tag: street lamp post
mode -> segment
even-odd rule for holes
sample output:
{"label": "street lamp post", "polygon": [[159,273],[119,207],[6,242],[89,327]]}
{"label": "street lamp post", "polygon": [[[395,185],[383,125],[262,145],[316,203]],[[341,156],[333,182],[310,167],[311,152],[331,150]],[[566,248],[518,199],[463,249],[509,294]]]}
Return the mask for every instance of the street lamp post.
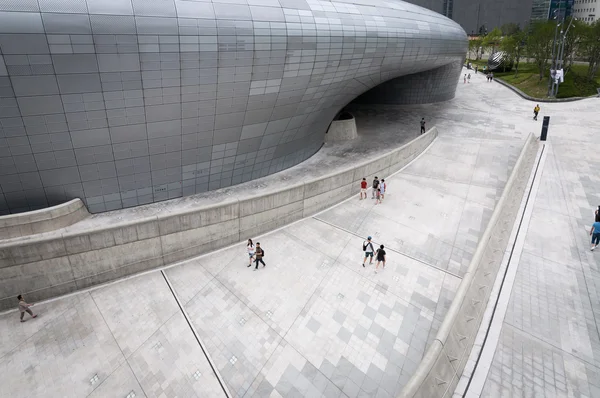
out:
{"label": "street lamp post", "polygon": [[[576,20],[576,18],[572,17],[566,30],[565,30],[563,34],[561,29],[562,38],[562,40],[560,44],[560,48],[559,55],[557,69],[563,69],[564,67],[564,50],[566,38],[569,30],[572,24],[573,20]],[[554,98],[558,94],[559,82],[555,82],[553,96]],[[563,72],[563,80],[564,78],[564,70]]]}
{"label": "street lamp post", "polygon": [[554,37],[552,46],[551,65],[551,70],[549,75],[548,86],[548,97],[552,97],[554,89],[554,79],[552,75],[552,70],[556,70],[556,61],[557,51],[556,44],[557,38],[558,28],[561,24],[558,19],[559,19],[559,15],[557,13],[560,9],[561,4],[559,1],[559,8],[554,10],[553,13],[554,14],[553,19],[556,19],[557,23],[555,27]]}

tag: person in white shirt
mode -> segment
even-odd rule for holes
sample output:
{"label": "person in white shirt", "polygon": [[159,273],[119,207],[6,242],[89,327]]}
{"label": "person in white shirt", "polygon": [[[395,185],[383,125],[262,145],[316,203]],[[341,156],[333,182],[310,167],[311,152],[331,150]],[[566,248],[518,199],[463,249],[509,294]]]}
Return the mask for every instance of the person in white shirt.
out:
{"label": "person in white shirt", "polygon": [[249,256],[249,263],[248,267],[252,267],[252,263],[255,258],[255,253],[256,251],[255,246],[252,241],[252,239],[248,239],[247,248],[247,249]]}

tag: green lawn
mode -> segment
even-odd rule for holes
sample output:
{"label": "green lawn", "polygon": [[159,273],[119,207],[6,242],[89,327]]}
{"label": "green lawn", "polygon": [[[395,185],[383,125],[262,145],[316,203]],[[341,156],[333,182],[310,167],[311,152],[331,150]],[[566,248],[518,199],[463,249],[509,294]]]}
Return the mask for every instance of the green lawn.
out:
{"label": "green lawn", "polygon": [[[508,72],[494,72],[494,76],[498,77],[529,95],[536,98],[546,98],[548,91],[548,78],[547,73],[540,82],[537,67],[530,63],[524,63],[520,62],[517,76],[515,76],[515,70]],[[559,87],[557,98],[584,97],[597,94],[597,88],[600,87],[600,72],[596,77],[595,81],[589,82],[585,77],[587,73],[587,65],[574,65],[565,77],[564,82]],[[483,60],[469,61],[474,65],[478,65],[480,70],[488,63]]]}

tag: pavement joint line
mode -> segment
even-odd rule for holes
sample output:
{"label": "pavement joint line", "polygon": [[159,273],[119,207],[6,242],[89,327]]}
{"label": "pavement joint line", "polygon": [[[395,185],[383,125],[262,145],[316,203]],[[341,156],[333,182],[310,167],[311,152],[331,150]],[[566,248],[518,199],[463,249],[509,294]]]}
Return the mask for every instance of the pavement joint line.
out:
{"label": "pavement joint line", "polygon": [[[426,262],[422,260],[405,253],[388,247],[389,250],[423,264],[457,278],[462,280],[462,277],[449,271],[442,268]],[[346,229],[324,220],[313,215],[313,219],[321,222],[331,226],[347,233],[357,237],[364,238],[364,237],[352,231]],[[371,242],[376,243],[374,240]]]}
{"label": "pavement joint line", "polygon": [[224,393],[227,398],[231,398],[232,396],[229,391],[227,387],[211,357],[208,351],[204,345],[191,321],[178,296],[172,286],[169,279],[164,270],[160,270],[160,274],[161,273],[170,291],[175,299],[178,306],[185,319],[202,351],[218,381]]}
{"label": "pavement joint line", "polygon": [[[523,249],[524,242],[528,231],[528,226],[532,216],[538,189],[541,183],[541,176],[545,163],[545,151],[546,147],[545,143],[536,155],[535,168],[528,181],[524,192],[525,202],[523,208],[519,207],[513,228],[517,228],[513,240],[509,242],[510,250],[497,295],[494,301],[490,318],[487,325],[480,325],[476,337],[480,330],[485,327],[485,334],[473,368],[461,397],[465,398],[474,394],[479,396],[483,390],[469,393],[472,382],[476,379],[476,383],[483,382],[478,386],[473,387],[478,389],[483,387],[487,378],[489,367],[494,358],[509,302]],[[487,342],[493,325],[495,327],[494,332],[498,334],[496,341]],[[484,353],[491,363],[482,364],[482,368],[478,368]],[[505,299],[499,308],[500,298]],[[493,302],[491,296],[487,304],[489,305]],[[488,356],[488,349],[493,354]],[[523,223],[528,215],[527,223]],[[485,377],[477,372],[485,373]],[[508,283],[505,290],[505,281]],[[488,343],[493,345],[486,346]]]}
{"label": "pavement joint line", "polygon": [[[120,351],[125,363],[126,363],[137,382],[144,395],[148,396],[136,374],[132,368],[127,356],[124,353],[106,320],[103,313],[98,306],[93,296],[90,291],[89,296],[97,310],[110,334],[119,350]],[[109,376],[107,376],[101,383],[96,386],[88,396],[94,393],[104,382],[108,380]],[[139,345],[138,349],[146,342],[144,341]],[[111,374],[118,369],[120,365],[115,368]],[[150,335],[146,341],[151,337]],[[129,356],[133,355],[133,353]]]}

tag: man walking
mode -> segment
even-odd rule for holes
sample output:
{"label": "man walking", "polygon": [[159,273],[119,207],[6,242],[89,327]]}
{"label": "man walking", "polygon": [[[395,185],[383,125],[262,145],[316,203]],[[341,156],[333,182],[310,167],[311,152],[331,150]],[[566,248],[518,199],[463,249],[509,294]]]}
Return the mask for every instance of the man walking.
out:
{"label": "man walking", "polygon": [[426,133],[425,132],[425,128],[426,122],[424,118],[422,118],[420,122],[420,129],[421,127],[420,134]]}
{"label": "man walking", "polygon": [[24,299],[22,295],[18,295],[17,299],[19,300],[18,306],[20,313],[20,322],[25,322],[24,317],[25,312],[27,312],[32,318],[36,318],[37,316],[28,308],[34,305],[32,304],[28,304]]}
{"label": "man walking", "polygon": [[363,178],[360,184],[360,200],[362,200],[364,194],[364,199],[368,198],[367,197],[367,183],[366,178]]}
{"label": "man walking", "polygon": [[362,266],[365,267],[366,260],[369,256],[370,260],[369,264],[372,264],[373,259],[374,247],[371,241],[372,237],[368,236],[366,242],[363,242],[363,245],[364,257]]}
{"label": "man walking", "polygon": [[537,121],[538,114],[540,110],[539,104],[537,104],[534,108],[533,113],[534,111],[534,115],[533,120],[536,120]]}
{"label": "man walking", "polygon": [[256,243],[255,256],[255,261],[256,265],[255,270],[259,269],[258,268],[259,262],[263,264],[263,269],[266,265],[263,260],[264,254],[265,256],[265,252],[261,247],[259,242]]}
{"label": "man walking", "polygon": [[376,192],[378,192],[379,185],[379,181],[377,176],[375,176],[372,185],[372,199],[376,198],[375,197]]}
{"label": "man walking", "polygon": [[470,83],[471,76],[470,72],[467,77],[467,82]]}

